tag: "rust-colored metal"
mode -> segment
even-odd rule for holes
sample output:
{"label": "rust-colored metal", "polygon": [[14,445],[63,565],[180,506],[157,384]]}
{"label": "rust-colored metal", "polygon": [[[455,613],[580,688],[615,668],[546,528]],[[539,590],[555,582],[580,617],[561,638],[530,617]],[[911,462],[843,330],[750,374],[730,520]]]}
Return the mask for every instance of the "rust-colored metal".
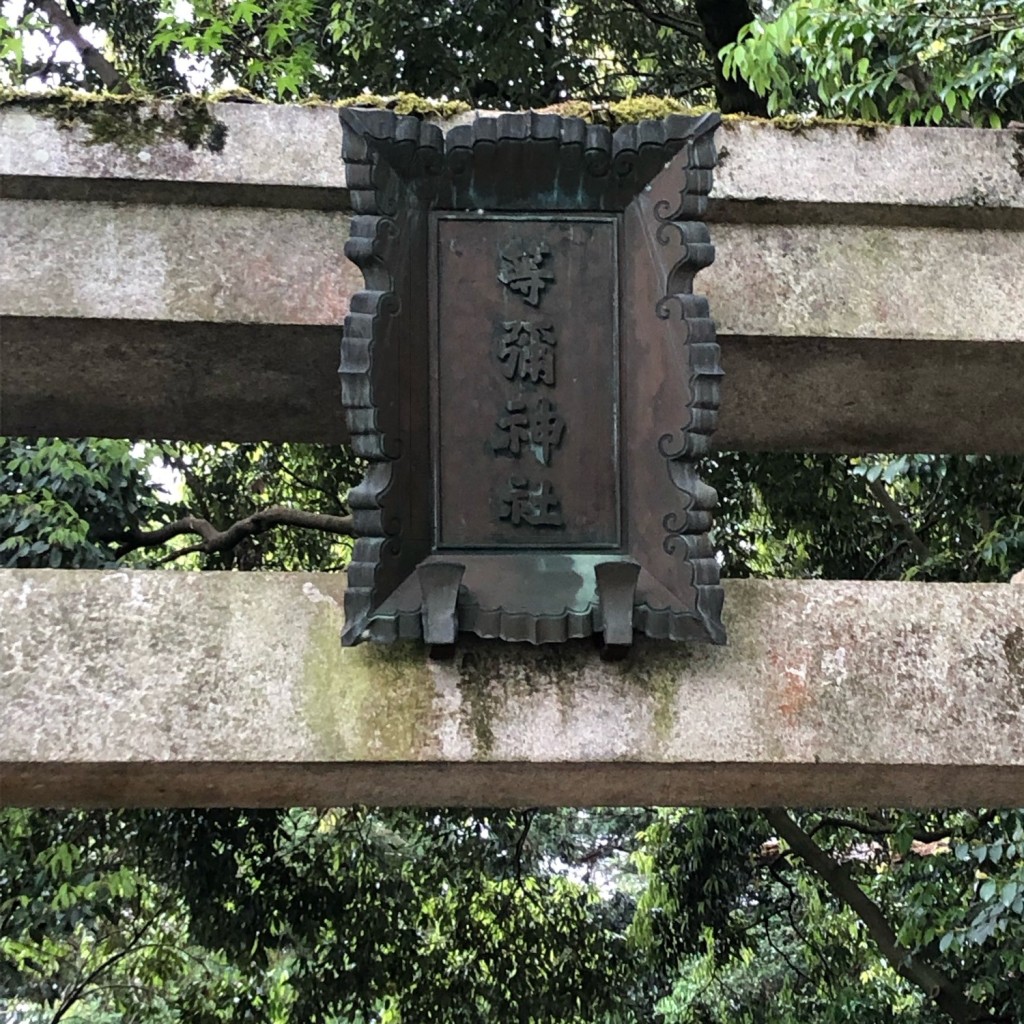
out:
{"label": "rust-colored metal", "polygon": [[714,258],[703,216],[711,184],[717,116],[668,118],[611,131],[576,119],[526,113],[484,118],[449,131],[386,112],[349,108],[342,112],[348,179],[357,216],[346,252],[363,269],[367,287],[354,298],[346,327],[341,370],[344,402],[354,448],[372,462],[366,478],[350,497],[358,538],[349,572],[344,643],[411,636],[447,646],[459,631],[538,643],[602,633],[609,648],[622,649],[635,628],[653,637],[724,642],[717,563],[708,536],[716,495],[696,475],[695,460],[705,453],[718,415],[718,348],[705,299],[692,293],[693,275]]}

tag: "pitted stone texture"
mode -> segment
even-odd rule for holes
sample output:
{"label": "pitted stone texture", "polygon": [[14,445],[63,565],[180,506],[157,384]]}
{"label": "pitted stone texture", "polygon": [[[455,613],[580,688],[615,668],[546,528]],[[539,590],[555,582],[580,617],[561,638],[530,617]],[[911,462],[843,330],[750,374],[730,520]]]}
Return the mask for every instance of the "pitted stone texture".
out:
{"label": "pitted stone texture", "polygon": [[[85,130],[65,131],[12,105],[1,109],[0,162],[0,433],[161,437],[189,440],[346,441],[336,373],[340,327],[361,277],[342,255],[349,225],[336,110],[222,103],[214,113],[230,127],[225,150],[217,155],[169,141],[142,153],[85,143]],[[1024,294],[1017,283],[1024,256],[1024,143],[1020,132],[818,125],[791,131],[763,122],[731,120],[717,135],[722,152],[710,212],[718,259],[695,282],[710,298],[723,349],[724,384],[717,446],[727,450],[876,451],[1013,453],[1024,450]],[[808,396],[835,396],[825,405]]]}
{"label": "pitted stone texture", "polygon": [[[10,200],[0,203],[0,234],[7,248],[0,269],[0,316],[278,324],[341,325],[361,278],[342,252],[349,229],[348,214],[319,211]],[[725,224],[714,225],[717,261],[700,275],[699,286],[709,297],[722,336],[1024,341],[1024,296],[1016,284],[1024,258],[1024,231],[805,224]]]}
{"label": "pitted stone texture", "polygon": [[[716,137],[722,155],[713,193],[714,200],[802,203],[950,206],[1024,207],[1024,193],[1018,168],[1024,146],[1020,132],[964,129],[922,129],[814,123],[805,126],[726,118]],[[51,120],[11,104],[0,110],[0,176],[109,179],[344,189],[345,170],[340,160],[341,128],[336,109],[260,104],[219,103],[211,106],[212,115],[228,127],[226,142],[222,153],[194,150],[175,140],[135,150],[110,144],[88,145],[88,128],[63,129]],[[473,115],[462,115],[449,124],[466,123]]]}
{"label": "pitted stone texture", "polygon": [[721,224],[712,225],[717,261],[698,277],[697,289],[706,293],[722,337],[883,339],[904,340],[1024,341],[1024,294],[1016,284],[1024,261],[1024,231],[936,228],[866,224]]}
{"label": "pitted stone texture", "polygon": [[349,227],[349,215],[336,212],[229,207],[0,200],[0,236],[4,241],[4,257],[0,264],[0,316],[283,324],[341,324],[361,277],[342,253]]}
{"label": "pitted stone texture", "polygon": [[604,664],[587,644],[540,648],[481,642],[461,644],[452,662],[429,662],[419,646],[340,648],[342,586],[335,576],[144,572],[0,572],[0,803],[289,803],[327,799],[341,802],[562,804],[566,803],[1013,804],[1024,801],[1024,587],[826,582],[727,582],[726,617],[731,643],[727,648],[640,643],[622,664]]}
{"label": "pitted stone texture", "polygon": [[340,160],[341,128],[336,110],[309,107],[226,102],[211,105],[211,114],[228,128],[224,148],[216,153],[201,147],[191,150],[182,142],[171,140],[144,147],[124,147],[112,144],[92,144],[88,127],[63,128],[53,120],[12,104],[0,109],[0,135],[6,142],[0,149],[0,176],[133,180],[344,188],[344,169]]}
{"label": "pitted stone texture", "polygon": [[1012,130],[913,128],[811,122],[806,126],[726,118],[716,137],[720,155],[712,196],[716,199],[764,202],[1012,208],[1024,208],[1024,188],[1019,168],[1024,146],[1022,132]]}

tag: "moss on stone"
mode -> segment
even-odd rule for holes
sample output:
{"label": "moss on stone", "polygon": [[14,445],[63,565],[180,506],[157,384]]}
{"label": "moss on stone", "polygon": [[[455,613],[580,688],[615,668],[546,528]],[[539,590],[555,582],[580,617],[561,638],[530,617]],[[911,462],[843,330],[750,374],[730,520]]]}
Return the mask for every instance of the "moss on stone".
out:
{"label": "moss on stone", "polygon": [[857,119],[848,120],[820,117],[805,117],[797,115],[784,115],[768,118],[744,114],[725,114],[722,119],[725,124],[750,122],[760,124],[780,130],[800,134],[810,130],[820,128],[831,129],[856,127],[861,138],[873,139],[879,130],[895,127],[891,124]]}
{"label": "moss on stone", "polygon": [[659,748],[666,749],[670,746],[678,724],[680,678],[686,665],[694,654],[691,645],[642,640],[636,643],[621,667],[622,678],[630,685],[650,697],[653,705],[653,719],[655,738]]}
{"label": "moss on stone", "polygon": [[380,760],[419,761],[437,741],[437,726],[433,682],[422,645],[409,643],[389,645],[367,644],[342,650],[339,637],[339,619],[331,604],[324,602],[324,613],[317,616],[309,631],[309,643],[303,663],[304,702],[300,712],[316,742],[317,755],[327,760]]}
{"label": "moss on stone", "polygon": [[506,715],[512,694],[527,698],[538,691],[556,690],[562,714],[568,716],[575,694],[575,682],[584,663],[581,659],[581,650],[590,650],[589,646],[575,642],[539,645],[515,645],[518,656],[514,669],[508,656],[509,646],[501,642],[464,637],[459,641],[456,684],[459,690],[462,721],[474,739],[474,759],[487,760],[492,757],[495,745],[495,724]]}
{"label": "moss on stone", "polygon": [[571,100],[545,108],[539,112],[557,114],[564,117],[578,117],[590,123],[602,124],[614,130],[622,125],[636,123],[640,121],[661,119],[673,114],[697,116],[710,112],[713,107],[688,105],[675,98],[643,95],[621,100],[602,103],[593,103],[581,100]]}
{"label": "moss on stone", "polygon": [[493,723],[499,704],[495,691],[496,679],[491,671],[490,659],[484,656],[478,646],[471,643],[459,654],[457,685],[460,693],[462,714],[473,735],[475,755],[483,760],[489,758],[493,750],[495,737]]}
{"label": "moss on stone", "polygon": [[[640,95],[617,101],[594,103],[582,100],[570,100],[545,108],[541,112],[581,118],[587,122],[603,124],[612,129],[646,120],[661,119],[674,114],[698,116],[713,112],[716,108],[706,105],[690,105],[676,98],[647,95]],[[817,127],[857,127],[862,138],[872,138],[880,128],[891,127],[882,123],[859,120],[841,120],[815,117],[809,118],[786,114],[775,118],[765,118],[743,114],[722,115],[724,123],[757,122],[785,131],[800,133]]]}
{"label": "moss on stone", "polygon": [[147,96],[106,93],[87,93],[66,89],[37,93],[8,89],[0,91],[0,106],[18,105],[53,120],[63,129],[81,127],[87,130],[86,144],[111,144],[134,151],[163,142],[181,141],[191,149],[203,148],[213,152],[222,152],[227,136],[227,127],[212,115],[207,97],[186,95],[163,101]]}
{"label": "moss on stone", "polygon": [[693,106],[671,97],[638,96],[628,99],[611,103],[608,108],[614,125],[628,124],[649,119],[659,119],[675,114],[699,116],[713,111],[712,107],[703,105]]}
{"label": "moss on stone", "polygon": [[402,92],[391,96],[382,96],[374,94],[366,94],[340,100],[330,105],[338,107],[363,106],[391,110],[400,115],[414,115],[426,118],[447,119],[472,109],[466,102],[455,100],[435,100],[421,97],[409,92]]}
{"label": "moss on stone", "polygon": [[564,117],[577,117],[589,122],[595,122],[597,115],[597,105],[581,100],[568,100],[562,103],[543,108],[538,112],[549,114],[554,114]]}
{"label": "moss on stone", "polygon": [[[87,144],[114,144],[133,151],[167,141],[182,141],[191,149],[201,148],[220,153],[226,141],[227,127],[212,114],[211,103],[267,103],[242,87],[221,90],[205,95],[184,95],[171,99],[138,94],[87,93],[64,89],[36,93],[0,87],[0,106],[19,105],[55,120],[62,128],[81,127],[88,129]],[[677,98],[642,95],[616,101],[597,103],[573,99],[539,111],[579,118],[615,129],[623,125],[679,114],[698,116],[713,111],[709,106],[690,106]],[[392,95],[363,94],[330,102],[313,95],[296,105],[332,108],[351,106],[366,106],[442,121],[472,111],[470,105],[460,100],[433,100],[406,91]],[[767,119],[744,115],[724,115],[725,124],[754,120],[780,130],[800,133],[823,127],[856,127],[860,136],[869,140],[885,125],[873,122],[789,116]]]}
{"label": "moss on stone", "polygon": [[237,86],[213,91],[205,97],[208,103],[232,102],[236,103],[269,105],[269,101],[257,96],[246,89]]}

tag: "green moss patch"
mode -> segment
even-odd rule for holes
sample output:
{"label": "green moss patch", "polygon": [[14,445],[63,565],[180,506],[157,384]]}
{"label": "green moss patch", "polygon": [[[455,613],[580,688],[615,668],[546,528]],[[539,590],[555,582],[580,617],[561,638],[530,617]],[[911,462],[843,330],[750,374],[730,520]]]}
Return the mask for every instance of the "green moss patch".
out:
{"label": "green moss patch", "polygon": [[[87,93],[66,89],[38,93],[0,88],[0,107],[17,104],[54,120],[63,128],[82,127],[87,130],[87,144],[114,144],[133,151],[166,141],[183,141],[189,148],[220,152],[226,141],[228,127],[211,113],[216,103],[266,103],[245,89],[222,90],[205,96],[184,95],[171,99],[135,94]],[[574,99],[540,110],[615,128],[645,120],[660,119],[673,114],[697,116],[713,111],[709,106],[691,106],[676,98],[643,95],[617,101],[597,103]],[[448,119],[473,109],[461,100],[435,100],[404,92],[393,95],[364,94],[331,102],[312,96],[298,105],[334,108],[353,106],[373,107],[434,120]],[[744,115],[725,115],[724,122],[755,121],[786,131],[798,133],[821,127],[857,127],[860,135],[869,139],[884,125],[868,122],[785,116],[768,120]]]}
{"label": "green moss patch", "polygon": [[183,142],[190,149],[202,148],[216,153],[224,149],[228,128],[212,115],[208,100],[203,96],[183,95],[171,100],[160,101],[153,97],[104,93],[86,93],[65,89],[35,93],[16,90],[0,90],[0,106],[17,105],[49,118],[65,129],[80,127],[87,129],[86,144],[113,144],[129,150],[137,150],[168,141]]}
{"label": "green moss patch", "polygon": [[602,124],[613,129],[640,121],[661,119],[672,114],[680,114],[696,116],[710,112],[713,108],[706,106],[693,106],[671,97],[637,96],[627,99],[605,103],[592,103],[581,100],[571,100],[543,109],[541,113],[552,113],[567,117],[578,117],[591,123]]}
{"label": "green moss patch", "polygon": [[316,743],[318,756],[328,760],[376,760],[413,761],[425,759],[437,742],[437,713],[434,707],[434,686],[422,647],[408,642],[391,645],[368,644],[342,649],[339,637],[339,620],[327,603],[309,631],[310,640],[304,663],[301,713]]}
{"label": "green moss patch", "polygon": [[381,96],[373,94],[366,94],[340,100],[328,105],[337,107],[360,106],[391,110],[400,115],[413,115],[425,118],[447,119],[472,109],[467,103],[460,101],[427,99],[408,92],[404,92],[391,96]]}

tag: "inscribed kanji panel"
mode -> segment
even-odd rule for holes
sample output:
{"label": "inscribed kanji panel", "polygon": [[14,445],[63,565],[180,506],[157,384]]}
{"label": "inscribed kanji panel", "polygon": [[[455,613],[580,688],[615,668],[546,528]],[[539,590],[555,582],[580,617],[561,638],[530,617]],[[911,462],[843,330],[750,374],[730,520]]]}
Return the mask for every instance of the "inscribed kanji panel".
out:
{"label": "inscribed kanji panel", "polygon": [[433,421],[437,493],[435,530],[438,548],[617,548],[621,542],[617,422],[619,399],[617,217],[527,218],[435,215],[433,235],[437,270],[434,286]]}

